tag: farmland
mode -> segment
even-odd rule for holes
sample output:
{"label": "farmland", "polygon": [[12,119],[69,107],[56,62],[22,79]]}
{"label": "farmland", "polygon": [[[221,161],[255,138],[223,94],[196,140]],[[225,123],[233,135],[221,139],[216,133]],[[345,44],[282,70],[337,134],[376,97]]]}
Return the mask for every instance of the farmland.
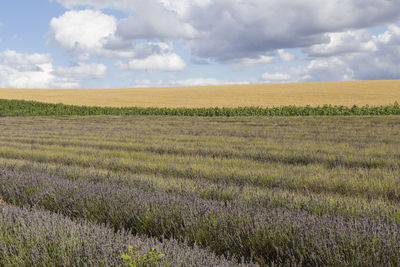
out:
{"label": "farmland", "polygon": [[[125,263],[121,256],[129,252],[128,245],[138,250],[139,255],[151,255],[153,247],[160,259],[154,260],[157,265],[174,266],[335,265],[367,266],[372,265],[397,265],[400,261],[400,121],[398,116],[278,117],[232,117],[112,116],[66,116],[62,117],[0,117],[0,265],[33,265],[116,265]],[[138,262],[144,258],[133,256]]]}
{"label": "farmland", "polygon": [[326,104],[346,106],[350,107],[354,105],[361,106],[367,105],[374,106],[393,104],[395,101],[400,102],[400,80],[378,80],[373,81],[327,82],[268,84],[209,86],[151,88],[113,89],[67,89],[63,90],[41,89],[0,89],[0,98],[5,99],[34,100],[49,103],[60,103],[72,105],[123,107],[137,106],[142,107],[167,107],[171,108],[182,107],[192,108],[215,107],[242,107],[247,106],[274,107],[294,105],[299,106],[321,106]]}

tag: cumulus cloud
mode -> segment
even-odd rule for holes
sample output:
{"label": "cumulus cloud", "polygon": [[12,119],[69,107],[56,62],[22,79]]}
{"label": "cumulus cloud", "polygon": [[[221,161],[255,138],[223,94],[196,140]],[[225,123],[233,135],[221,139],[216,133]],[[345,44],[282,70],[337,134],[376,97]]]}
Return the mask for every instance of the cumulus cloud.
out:
{"label": "cumulus cloud", "polygon": [[[232,64],[238,68],[264,64],[291,62],[290,68],[277,70],[263,74],[261,79],[266,82],[371,79],[385,78],[391,79],[400,77],[399,69],[400,57],[400,27],[391,24],[384,34],[375,35],[368,30],[374,27],[400,22],[400,0],[333,0],[329,1],[313,0],[273,0],[269,1],[259,0],[149,0],[145,1],[137,0],[55,0],[68,9],[79,8],[52,20],[50,27],[51,40],[61,47],[64,52],[74,56],[81,60],[96,56],[106,57],[119,60],[117,66],[122,69],[170,71],[183,71],[186,67],[186,63],[171,47],[163,48],[162,43],[180,42],[184,48],[191,52],[192,61],[198,64],[213,63]],[[122,20],[106,14],[106,9],[114,9],[122,11]],[[304,54],[296,55],[289,52],[291,48],[296,48]],[[306,62],[296,68],[292,66],[300,61]],[[273,56],[279,59],[276,63]]]}
{"label": "cumulus cloud", "polygon": [[285,73],[269,73],[267,72],[262,75],[262,79],[266,82],[285,82],[290,80],[291,78],[291,76],[289,74]]}
{"label": "cumulus cloud", "polygon": [[400,78],[400,70],[399,66],[400,60],[400,27],[392,24],[385,33],[376,36],[372,36],[372,40],[376,50],[369,52],[364,52],[343,56],[343,60],[354,70],[355,74],[354,79],[396,79]]}
{"label": "cumulus cloud", "polygon": [[220,85],[239,84],[248,84],[251,82],[247,81],[237,81],[230,80],[232,81],[226,80],[222,80],[214,78],[190,78],[188,79],[179,80],[173,81],[169,81],[168,85],[177,86],[197,86],[216,85]]}
{"label": "cumulus cloud", "polygon": [[116,66],[122,69],[141,70],[145,70],[168,71],[182,71],[186,69],[186,64],[181,58],[181,57],[176,54],[172,53],[165,54],[159,54],[151,55],[145,58],[141,59],[133,59],[125,63],[118,62]]}
{"label": "cumulus cloud", "polygon": [[105,76],[106,72],[107,69],[105,65],[93,63],[89,64],[82,63],[80,62],[73,66],[67,67],[56,67],[53,73],[55,75],[58,77],[62,77],[66,79],[77,81],[97,79],[103,78]]}
{"label": "cumulus cloud", "polygon": [[[113,16],[105,14],[98,10],[84,9],[86,10],[75,10],[69,11],[57,18],[52,19],[50,25],[50,39],[54,42],[67,54],[76,57],[81,60],[87,60],[94,56],[99,56],[111,58],[128,59],[127,64],[121,61],[117,63],[118,67],[123,69],[142,70],[177,71],[181,71],[186,68],[186,64],[180,56],[172,52],[172,46],[162,42],[152,42],[152,41],[136,43],[117,32],[117,20]],[[138,30],[146,32],[146,27],[142,28],[143,25],[137,25]],[[134,28],[126,28],[127,32],[130,34],[134,32]],[[171,25],[166,25],[172,31],[176,31]],[[119,24],[127,23],[123,20]]]}
{"label": "cumulus cloud", "polygon": [[107,55],[108,53],[112,53],[113,49],[108,51],[104,46],[114,36],[116,29],[116,19],[112,16],[107,15],[95,10],[81,10],[79,11],[73,10],[68,12],[57,18],[53,18],[50,23],[50,39],[54,42],[65,52],[69,55],[75,56],[82,60],[86,60],[90,58],[91,54],[96,54]]}
{"label": "cumulus cloud", "polygon": [[279,49],[278,48],[277,53],[281,61],[288,62],[289,62],[293,61],[296,57],[296,56],[288,52],[283,49]]}
{"label": "cumulus cloud", "polygon": [[[304,0],[298,1],[280,0],[272,1],[251,0],[247,1],[214,1],[209,5],[203,8],[192,8],[191,19],[194,28],[203,33],[202,37],[190,41],[190,46],[195,54],[202,57],[210,57],[216,60],[224,62],[233,58],[250,57],[276,49],[302,47],[329,42],[329,37],[324,34],[330,32],[342,31],[348,29],[360,29],[399,19],[400,13],[399,1],[387,1],[383,0],[377,1],[330,1]],[[201,19],[205,17],[209,18],[207,20]]]}
{"label": "cumulus cloud", "polygon": [[109,1],[83,0],[59,0],[58,2],[67,8],[80,7],[78,6],[101,8],[111,8],[121,10],[130,14],[127,18],[121,19],[118,23],[118,35],[119,35],[126,39],[145,39],[156,38],[160,39],[165,38],[194,38],[198,33],[190,23],[183,21],[174,9],[177,8],[182,8],[182,1],[176,1],[177,3],[165,1],[159,1],[151,0],[145,1],[133,0],[127,1],[123,0]]}
{"label": "cumulus cloud", "polygon": [[150,42],[137,45],[135,49],[135,58],[131,59],[125,63],[121,61],[117,62],[116,66],[121,69],[139,70],[154,71],[181,71],[185,70],[187,65],[183,59],[178,55],[174,53],[172,46],[166,43],[160,42]]}
{"label": "cumulus cloud", "polygon": [[53,60],[50,54],[27,54],[29,55],[17,53],[16,51],[10,50],[6,50],[0,53],[0,63],[9,67],[17,70],[22,72],[31,71],[42,71],[42,67],[43,68]]}
{"label": "cumulus cloud", "polygon": [[233,62],[240,67],[248,67],[256,65],[264,64],[268,64],[274,61],[274,57],[270,56],[262,55],[256,58],[243,58]]}
{"label": "cumulus cloud", "polygon": [[165,86],[164,82],[160,80],[156,81],[155,80],[143,79],[138,79],[140,80],[135,80],[133,84],[129,87],[142,88],[158,87],[162,87]]}
{"label": "cumulus cloud", "polygon": [[[400,62],[400,26],[392,25],[383,33],[376,36],[364,31],[345,32],[340,34],[335,34],[335,38],[331,38],[331,42],[323,46],[312,47],[307,51],[312,56],[327,57],[313,60],[309,63],[308,68],[310,75],[310,79],[315,80],[325,76],[331,80],[336,78],[361,80],[366,79],[395,79],[400,77],[400,68],[398,67]],[[324,75],[314,71],[324,69],[326,70]]]}
{"label": "cumulus cloud", "polygon": [[[385,33],[374,35],[364,30],[348,31],[340,33],[328,34],[331,38],[329,43],[322,45],[316,45],[304,50],[309,55],[309,61],[297,67],[288,68],[285,73],[291,77],[289,81],[344,81],[349,80],[400,79],[400,68],[398,67],[400,62],[400,27],[396,25],[390,25]],[[270,80],[268,74],[265,78],[263,74],[263,79]]]}
{"label": "cumulus cloud", "polygon": [[330,58],[322,58],[313,60],[305,66],[298,68],[295,72],[299,77],[299,81],[345,81],[354,79],[354,72],[350,66],[343,60],[337,57]]}
{"label": "cumulus cloud", "polygon": [[[214,0],[203,1],[199,0],[150,0],[146,1],[132,0],[118,0],[114,1],[96,0],[56,0],[67,8],[82,6],[88,6],[98,8],[113,8],[129,13],[128,17],[118,22],[117,27],[117,34],[124,39],[162,39],[166,38],[183,39],[194,55],[203,58],[209,58],[221,62],[227,62],[247,58],[256,58],[270,51],[287,48],[306,48],[310,46],[327,43],[333,38],[341,38],[340,36],[326,35],[328,33],[343,32],[347,30],[363,29],[400,20],[400,0],[368,0],[364,1],[354,0],[343,1],[339,0],[326,1],[314,0],[274,0],[270,1],[258,0],[239,1],[235,0],[218,1]],[[281,56],[282,61],[289,61],[289,57]]]}
{"label": "cumulus cloud", "polygon": [[90,64],[78,63],[78,66],[66,67],[53,67],[52,58],[49,54],[22,54],[11,50],[0,52],[0,87],[21,88],[71,88],[80,87],[82,82],[84,81],[103,77],[106,71],[106,66],[94,63]]}
{"label": "cumulus cloud", "polygon": [[173,48],[170,44],[162,42],[145,42],[143,43],[137,44],[135,47],[135,58],[139,59],[143,59],[152,55],[159,54],[169,54],[173,53]]}
{"label": "cumulus cloud", "polygon": [[199,86],[220,85],[243,84],[250,84],[251,82],[250,81],[240,80],[224,80],[213,78],[204,78],[200,77],[202,78],[190,78],[178,80],[172,80],[164,81],[160,80],[156,81],[150,80],[148,79],[136,80],[132,86],[135,87],[154,87],[177,86]]}
{"label": "cumulus cloud", "polygon": [[173,12],[164,8],[158,4],[153,3],[150,1],[143,4],[139,4],[136,6],[135,13],[127,18],[121,20],[118,24],[118,34],[124,38],[129,39],[149,39],[156,38],[160,39],[169,38],[178,38],[191,39],[198,35],[198,32],[190,24],[183,21]]}
{"label": "cumulus cloud", "polygon": [[400,28],[398,25],[392,24],[388,26],[388,30],[381,34],[376,37],[376,41],[382,43],[380,44],[384,44],[394,46],[399,46],[400,44]]}
{"label": "cumulus cloud", "polygon": [[327,43],[314,45],[308,48],[304,49],[305,53],[311,56],[330,56],[354,53],[365,52],[372,52],[377,50],[377,48],[371,33],[366,30],[359,30],[355,31],[351,31],[331,33],[326,34],[329,38],[330,41]]}

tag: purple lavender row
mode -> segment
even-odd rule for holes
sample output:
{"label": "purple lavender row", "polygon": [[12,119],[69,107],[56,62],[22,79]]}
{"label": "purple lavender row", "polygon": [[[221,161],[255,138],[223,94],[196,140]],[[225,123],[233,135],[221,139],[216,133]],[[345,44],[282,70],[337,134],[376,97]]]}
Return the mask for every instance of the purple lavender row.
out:
{"label": "purple lavender row", "polygon": [[7,162],[0,163],[0,168],[11,170],[20,169],[26,172],[33,172],[37,175],[45,174],[55,176],[59,179],[64,179],[71,180],[82,179],[96,183],[103,182],[121,183],[127,186],[136,188],[142,191],[165,191],[171,194],[194,194],[204,199],[208,199],[233,202],[243,200],[268,208],[285,208],[291,210],[301,210],[320,215],[327,214],[344,216],[367,217],[381,220],[386,222],[395,223],[400,223],[400,206],[393,202],[357,201],[357,198],[336,198],[333,203],[331,198],[325,194],[318,194],[297,192],[289,193],[276,189],[269,192],[265,195],[257,197],[253,199],[246,199],[241,196],[241,188],[237,190],[230,188],[225,182],[215,183],[195,179],[196,188],[189,187],[185,187],[184,183],[180,186],[165,187],[158,185],[152,177],[128,174],[105,172],[99,170],[82,168],[75,166],[63,166],[51,167],[44,163],[33,163],[25,160],[23,163]]}
{"label": "purple lavender row", "polygon": [[[138,255],[147,254],[153,247],[156,252],[164,255],[150,266],[246,266],[232,261],[227,260],[223,257],[218,257],[211,253],[196,247],[192,248],[175,240],[164,240],[160,241],[153,238],[141,238],[133,236],[129,232],[121,231],[116,233],[111,229],[104,226],[90,224],[82,220],[74,221],[62,215],[45,211],[27,208],[19,208],[0,202],[0,266],[121,266],[126,263],[121,256],[129,253],[128,245],[139,250]],[[134,253],[131,257],[135,257]]]}
{"label": "purple lavender row", "polygon": [[56,212],[60,212],[73,218],[83,218],[92,222],[104,223],[116,230],[127,229],[137,234],[160,238],[174,238],[192,245],[209,248],[218,255],[233,256],[238,259],[253,260],[262,265],[349,265],[367,266],[373,263],[380,265],[398,265],[400,261],[400,240],[399,225],[387,223],[376,219],[333,216],[328,215],[320,216],[298,211],[291,211],[279,208],[269,209],[242,201],[228,202],[202,199],[194,194],[174,195],[164,192],[139,190],[121,183],[103,182],[95,183],[80,179],[72,181],[45,174],[37,174],[20,170],[4,170],[0,171],[0,196],[6,201],[20,206],[25,205],[37,206]]}

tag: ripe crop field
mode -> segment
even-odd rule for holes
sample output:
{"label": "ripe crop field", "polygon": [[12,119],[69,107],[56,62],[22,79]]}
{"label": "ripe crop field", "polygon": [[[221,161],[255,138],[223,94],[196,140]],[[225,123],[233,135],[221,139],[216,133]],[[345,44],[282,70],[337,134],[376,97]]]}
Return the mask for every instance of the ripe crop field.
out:
{"label": "ripe crop field", "polygon": [[280,266],[284,265],[333,266],[394,266],[400,263],[400,116],[296,117],[236,117],[98,116],[70,117],[0,117],[0,265],[108,265],[126,264],[129,260],[139,266],[148,260],[155,266]]}
{"label": "ripe crop field", "polygon": [[126,107],[136,106],[141,107],[185,107],[190,108],[213,107],[248,107],[253,106],[266,107],[295,105],[300,106],[321,106],[327,104],[349,106],[362,106],[366,105],[375,106],[392,104],[396,101],[400,103],[400,80],[378,80],[372,81],[327,82],[272,84],[238,85],[181,87],[118,89],[88,89],[84,90],[74,89],[63,90],[13,89],[0,89],[0,98],[5,99],[33,100],[51,103],[60,103],[72,105]]}

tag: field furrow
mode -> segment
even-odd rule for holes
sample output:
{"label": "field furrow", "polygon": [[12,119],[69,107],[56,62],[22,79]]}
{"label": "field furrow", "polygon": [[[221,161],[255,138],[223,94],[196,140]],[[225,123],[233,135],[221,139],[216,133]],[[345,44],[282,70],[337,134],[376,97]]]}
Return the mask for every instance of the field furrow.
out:
{"label": "field furrow", "polygon": [[[245,260],[248,264],[271,265],[370,265],[371,261],[379,265],[396,265],[400,260],[400,179],[400,116],[372,117],[301,117],[285,118],[253,117],[219,118],[98,116],[88,117],[0,117],[0,193],[2,216],[13,216],[17,219],[18,230],[24,233],[10,235],[11,225],[0,223],[0,236],[7,237],[8,243],[0,243],[0,249],[9,247],[10,241],[24,238],[31,241],[20,245],[27,250],[31,243],[45,235],[37,229],[26,230],[25,219],[40,215],[39,225],[47,224],[49,218],[72,225],[73,234],[52,227],[54,235],[80,235],[80,227],[88,227],[95,232],[111,231],[117,245],[108,250],[110,255],[103,254],[112,263],[126,247],[121,242],[143,243],[145,252],[151,243],[168,256],[165,260],[183,263],[199,261],[199,266],[214,262],[219,266],[237,265],[237,261]],[[105,260],[92,251],[88,260],[75,253],[83,264]],[[42,263],[57,264],[56,260],[71,261],[66,255]],[[95,241],[82,234],[82,244],[92,245]],[[9,261],[14,254],[3,254],[0,263]],[[32,254],[26,253],[23,264],[29,264]],[[178,247],[185,247],[182,252],[189,253],[186,258],[177,252]],[[75,252],[75,247],[66,246],[66,250]],[[144,241],[138,241],[136,235],[142,236]],[[226,260],[221,256],[235,259]]]}

